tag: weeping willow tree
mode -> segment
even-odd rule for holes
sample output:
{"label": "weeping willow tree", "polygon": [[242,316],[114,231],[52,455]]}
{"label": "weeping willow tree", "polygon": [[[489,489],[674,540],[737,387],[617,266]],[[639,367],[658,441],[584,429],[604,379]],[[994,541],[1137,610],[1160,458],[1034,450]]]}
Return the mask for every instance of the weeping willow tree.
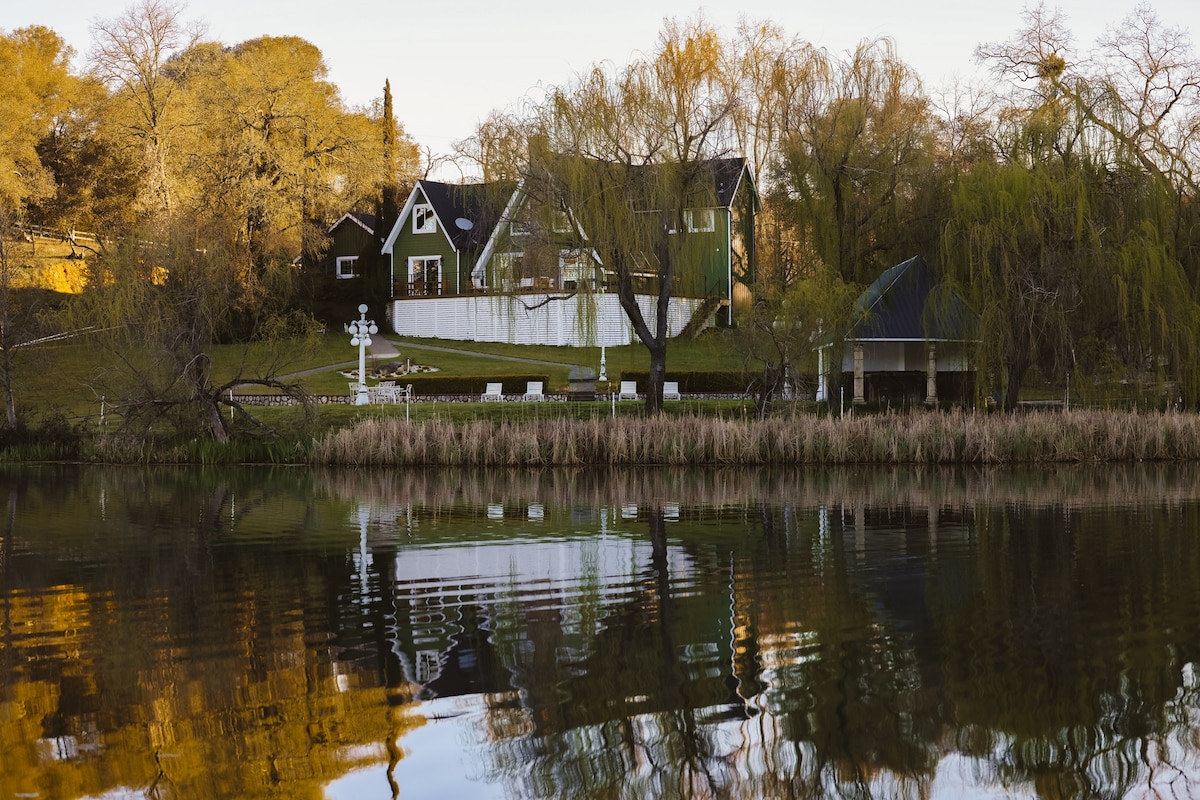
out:
{"label": "weeping willow tree", "polygon": [[[237,436],[269,437],[275,432],[250,412],[230,392],[237,386],[256,386],[274,389],[304,402],[311,400],[296,382],[279,376],[320,342],[320,326],[304,313],[286,310],[283,302],[294,276],[287,261],[274,262],[269,271],[258,268],[248,247],[231,244],[232,236],[218,236],[214,230],[186,230],[163,227],[142,238],[120,241],[90,266],[90,289],[75,299],[63,316],[70,327],[95,329],[90,342],[103,353],[103,366],[92,377],[92,390],[111,401],[122,419],[121,432],[132,443],[168,430],[184,437],[206,436],[221,443]],[[218,346],[236,340],[241,344],[225,344],[221,359],[214,359]],[[221,409],[229,409],[232,418],[224,417]]]}
{"label": "weeping willow tree", "polygon": [[[1146,180],[1140,190],[1117,179],[1113,172],[1081,158],[1026,164],[1011,162],[978,168],[958,183],[953,200],[953,218],[946,230],[945,252],[981,316],[980,372],[991,377],[1005,409],[1014,409],[1025,374],[1036,365],[1046,377],[1063,380],[1070,374],[1135,382],[1147,379],[1160,392],[1168,379],[1185,399],[1197,398],[1197,377],[1193,364],[1200,339],[1200,311],[1181,265],[1161,237],[1155,219],[1155,200],[1144,193]],[[1169,197],[1160,193],[1159,202],[1169,202]]]}
{"label": "weeping willow tree", "polygon": [[804,60],[797,60],[789,67],[795,83],[806,82],[809,90],[802,96],[794,96],[790,122],[781,137],[774,163],[775,185],[771,200],[794,231],[793,238],[812,243],[822,260],[849,282],[869,283],[881,272],[917,252],[925,252],[936,238],[926,191],[937,184],[933,119],[915,73],[897,57],[890,40],[867,41],[840,60],[820,51],[808,51]]}
{"label": "weeping willow tree", "polygon": [[[980,370],[993,378],[1007,408],[1015,406],[1023,377],[1035,365],[1049,378],[1061,380],[1071,373],[1153,387],[1152,391],[1194,403],[1199,387],[1194,363],[1200,339],[1200,311],[1186,261],[1193,236],[1183,233],[1180,223],[1195,200],[1184,131],[1198,130],[1186,109],[1197,107],[1200,71],[1173,31],[1163,31],[1151,15],[1141,12],[1116,28],[1096,59],[1077,58],[1061,16],[1041,6],[1026,12],[1024,28],[1009,42],[982,46],[976,54],[1000,77],[1010,81],[1012,90],[992,124],[997,159],[977,166],[957,184],[944,243],[949,268],[967,287],[982,315]],[[1088,63],[1101,64],[1102,70],[1088,73]]]}
{"label": "weeping willow tree", "polygon": [[[669,309],[673,297],[705,295],[701,230],[712,230],[693,215],[715,207],[721,159],[733,137],[731,127],[736,100],[721,80],[721,43],[715,31],[700,21],[684,26],[668,24],[652,57],[638,60],[614,75],[597,66],[575,86],[552,91],[534,126],[541,132],[531,145],[532,170],[525,189],[561,215],[563,228],[578,233],[580,246],[604,271],[635,334],[648,351],[650,359],[647,411],[660,412],[666,369]],[[651,306],[643,309],[638,296],[651,296]]]}

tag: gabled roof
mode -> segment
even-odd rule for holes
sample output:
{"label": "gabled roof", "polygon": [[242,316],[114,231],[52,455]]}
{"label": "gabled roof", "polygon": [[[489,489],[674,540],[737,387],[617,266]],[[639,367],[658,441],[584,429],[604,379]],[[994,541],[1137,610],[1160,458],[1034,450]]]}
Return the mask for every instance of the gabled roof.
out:
{"label": "gabled roof", "polygon": [[707,163],[712,171],[719,205],[727,208],[732,206],[740,188],[745,183],[750,190],[752,197],[757,198],[757,190],[745,158],[724,158],[711,160]]}
{"label": "gabled roof", "polygon": [[383,253],[390,253],[395,240],[403,226],[408,224],[414,207],[422,197],[433,209],[441,233],[448,238],[456,251],[480,249],[490,238],[517,186],[516,182],[502,181],[487,183],[458,185],[425,180],[417,182],[383,247]]}
{"label": "gabled roof", "polygon": [[[697,178],[687,187],[698,207],[732,208],[740,190],[745,187],[751,191],[752,201],[757,209],[757,190],[746,159],[738,157],[698,160],[689,165],[696,168],[696,172],[688,174]],[[668,171],[676,165],[669,163],[629,164],[560,155],[549,160],[552,171],[560,168],[569,170],[572,163],[583,163],[594,169],[596,175],[625,182],[631,187],[631,194],[641,211],[655,210],[660,185],[679,176]]]}
{"label": "gabled roof", "polygon": [[332,234],[334,230],[344,223],[348,221],[358,225],[369,234],[373,235],[376,222],[376,218],[374,214],[353,211],[345,214],[330,226],[327,233]]}
{"label": "gabled roof", "polygon": [[859,321],[852,326],[847,338],[853,340],[932,341],[970,341],[978,338],[979,318],[955,290],[937,291],[932,269],[919,255],[887,270],[857,299],[855,312]]}

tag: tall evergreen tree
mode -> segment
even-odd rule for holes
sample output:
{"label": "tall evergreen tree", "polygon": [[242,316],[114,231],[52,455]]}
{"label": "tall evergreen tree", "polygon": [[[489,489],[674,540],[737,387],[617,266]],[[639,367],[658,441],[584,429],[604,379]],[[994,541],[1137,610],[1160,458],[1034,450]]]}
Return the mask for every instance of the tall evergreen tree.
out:
{"label": "tall evergreen tree", "polygon": [[399,214],[401,189],[399,182],[400,166],[397,149],[399,129],[394,114],[390,80],[385,80],[381,121],[383,173],[375,208],[374,247],[370,253],[360,255],[359,263],[365,265],[362,273],[367,304],[377,308],[388,301],[391,295],[390,276],[386,261],[382,254],[382,247]]}

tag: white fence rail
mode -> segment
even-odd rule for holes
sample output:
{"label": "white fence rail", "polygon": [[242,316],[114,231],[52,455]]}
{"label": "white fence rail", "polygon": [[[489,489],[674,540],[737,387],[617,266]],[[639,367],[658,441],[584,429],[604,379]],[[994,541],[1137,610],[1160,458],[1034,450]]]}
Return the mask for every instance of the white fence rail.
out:
{"label": "white fence rail", "polygon": [[104,241],[98,234],[89,231],[57,229],[39,225],[14,225],[12,229],[14,236],[19,236],[29,243],[37,240],[72,243],[70,244],[87,243],[98,244]]}

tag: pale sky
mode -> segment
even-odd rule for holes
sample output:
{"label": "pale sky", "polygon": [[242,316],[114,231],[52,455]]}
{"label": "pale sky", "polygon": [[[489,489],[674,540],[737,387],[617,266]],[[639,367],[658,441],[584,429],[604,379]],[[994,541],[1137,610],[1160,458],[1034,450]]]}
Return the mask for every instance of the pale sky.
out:
{"label": "pale sky", "polygon": [[[972,55],[978,43],[1008,40],[1020,26],[1027,1],[873,0],[743,0],[726,4],[687,2],[683,0],[600,0],[584,3],[538,0],[361,0],[341,3],[270,0],[195,0],[186,6],[184,17],[206,21],[210,38],[230,45],[263,35],[296,35],[313,43],[323,52],[330,75],[348,105],[365,105],[381,95],[384,79],[391,79],[396,117],[412,139],[437,153],[447,153],[452,142],[468,137],[491,110],[517,107],[525,97],[537,98],[540,87],[566,84],[596,61],[623,65],[634,55],[653,50],[665,19],[687,20],[701,13],[712,24],[731,36],[739,18],[774,21],[785,31],[836,53],[852,49],[860,40],[889,35],[900,55],[932,90],[944,85],[957,75],[969,80],[977,70]],[[0,28],[7,31],[36,23],[54,29],[83,57],[91,47],[90,21],[118,16],[131,4],[126,0],[4,0],[0,7]],[[1077,48],[1090,49],[1098,35],[1133,12],[1136,0],[1063,0],[1045,5],[1064,11]],[[1189,29],[1194,40],[1200,25],[1200,4],[1193,0],[1155,0],[1149,3],[1164,24]]]}

